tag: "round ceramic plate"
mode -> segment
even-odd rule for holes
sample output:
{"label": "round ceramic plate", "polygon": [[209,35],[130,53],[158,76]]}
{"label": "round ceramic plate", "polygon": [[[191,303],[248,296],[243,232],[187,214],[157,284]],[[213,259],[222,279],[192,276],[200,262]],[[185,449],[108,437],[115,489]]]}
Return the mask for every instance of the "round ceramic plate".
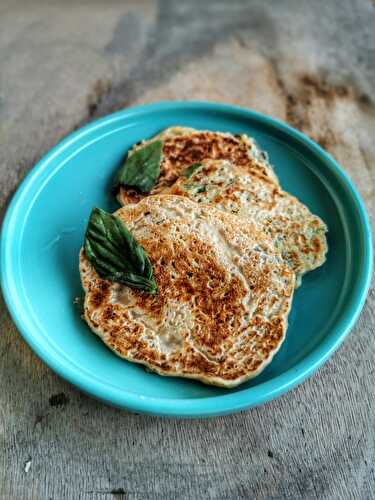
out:
{"label": "round ceramic plate", "polygon": [[[282,123],[254,112],[230,106],[203,102],[167,102],[124,110],[92,123],[69,136],[41,160],[22,183],[11,203],[3,225],[1,247],[1,267],[3,292],[12,317],[25,339],[37,354],[57,373],[84,391],[113,405],[151,414],[189,417],[227,414],[261,404],[282,394],[311,375],[335,350],[352,327],[363,305],[369,285],[372,257],[371,234],[365,210],[359,196],[348,178],[330,156],[304,135]],[[327,223],[329,250],[327,261],[322,268],[308,274],[295,294],[286,340],[271,364],[260,376],[232,390],[221,389],[182,379],[161,377],[116,356],[87,328],[72,300],[82,294],[78,270],[78,256],[89,214],[94,205],[110,211],[118,207],[110,188],[113,176],[130,147],[141,139],[148,138],[170,125],[181,125],[217,131],[243,132],[254,137],[269,156],[283,187],[296,196]]]}

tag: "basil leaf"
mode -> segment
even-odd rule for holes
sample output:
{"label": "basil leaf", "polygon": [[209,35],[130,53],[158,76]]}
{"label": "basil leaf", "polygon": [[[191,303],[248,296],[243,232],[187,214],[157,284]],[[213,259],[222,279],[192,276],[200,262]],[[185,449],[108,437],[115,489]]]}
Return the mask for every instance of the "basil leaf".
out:
{"label": "basil leaf", "polygon": [[151,263],[144,249],[136,240],[120,219],[98,208],[94,208],[91,213],[86,231],[84,245],[85,255],[90,261],[101,278],[116,282],[154,294],[157,294],[157,286],[154,277]]}
{"label": "basil leaf", "polygon": [[125,162],[116,175],[113,188],[116,191],[121,185],[125,186],[138,188],[142,192],[146,193],[150,191],[155,184],[160,174],[160,165],[162,160],[163,142],[161,141],[154,141],[147,145],[136,150],[128,156]]}
{"label": "basil leaf", "polygon": [[200,168],[203,165],[200,163],[193,163],[182,172],[182,175],[187,178],[190,178],[196,170]]}

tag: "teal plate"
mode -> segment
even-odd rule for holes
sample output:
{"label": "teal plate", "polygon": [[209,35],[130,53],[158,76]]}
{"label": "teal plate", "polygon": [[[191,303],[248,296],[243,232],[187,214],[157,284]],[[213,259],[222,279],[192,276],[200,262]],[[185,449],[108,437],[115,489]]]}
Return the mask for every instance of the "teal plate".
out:
{"label": "teal plate", "polygon": [[[158,415],[188,417],[221,415],[239,411],[268,401],[284,393],[311,375],[336,349],[352,327],[364,303],[371,275],[372,249],[370,228],[362,201],[348,178],[330,156],[304,135],[284,124],[255,112],[226,105],[201,102],[167,102],[124,110],[92,123],[69,136],[42,159],[24,180],[10,204],[2,229],[1,252],[1,277],[4,296],[16,325],[33,350],[57,373],[86,392],[108,403],[135,411]],[[110,181],[129,147],[141,139],[150,137],[166,127],[179,124],[198,128],[249,134],[267,151],[284,188],[294,194],[327,223],[329,248],[328,259],[324,266],[306,276],[301,287],[296,291],[286,340],[271,364],[260,376],[232,390],[221,389],[182,379],[160,377],[115,356],[84,324],[73,304],[73,298],[82,294],[78,271],[78,255],[90,211],[94,205],[111,211],[118,207],[110,192]]]}

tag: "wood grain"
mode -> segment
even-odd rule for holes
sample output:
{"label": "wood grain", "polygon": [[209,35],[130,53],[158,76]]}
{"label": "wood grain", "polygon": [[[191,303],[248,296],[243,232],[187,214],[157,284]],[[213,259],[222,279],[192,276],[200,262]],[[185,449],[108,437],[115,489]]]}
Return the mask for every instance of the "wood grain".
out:
{"label": "wood grain", "polygon": [[[174,2],[170,1],[49,3],[2,0],[0,7],[0,190],[2,213],[20,180],[40,156],[67,133],[92,118],[129,105],[163,99],[206,99],[233,103],[259,110],[281,119],[306,132],[330,152],[347,171],[364,197],[372,222],[375,216],[375,29],[375,9],[370,1],[307,1],[264,2],[260,1]],[[363,312],[350,337],[328,363],[304,384],[276,401],[237,415],[208,420],[180,421],[140,416],[108,407],[79,392],[52,373],[30,350],[17,331],[2,303],[0,311],[0,499],[25,499],[198,498],[217,499],[255,498],[260,499],[375,499],[375,370],[375,293],[372,287]]]}

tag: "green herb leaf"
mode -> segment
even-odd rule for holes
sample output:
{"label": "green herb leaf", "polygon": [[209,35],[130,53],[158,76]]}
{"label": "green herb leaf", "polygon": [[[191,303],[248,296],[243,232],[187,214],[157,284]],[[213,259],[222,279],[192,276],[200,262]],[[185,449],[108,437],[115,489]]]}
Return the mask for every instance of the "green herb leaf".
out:
{"label": "green herb leaf", "polygon": [[201,163],[193,163],[182,172],[182,175],[187,178],[190,178],[196,170],[203,166],[202,165]]}
{"label": "green herb leaf", "polygon": [[206,185],[203,185],[195,183],[186,183],[184,186],[185,189],[192,192],[193,196],[194,195],[201,193],[207,192]]}
{"label": "green herb leaf", "polygon": [[130,287],[141,289],[152,294],[157,294],[157,286],[153,274],[152,266],[148,257],[143,248],[136,240],[120,219],[98,208],[94,208],[91,213],[86,232],[84,246],[85,255],[91,262],[101,278],[124,284]]}
{"label": "green herb leaf", "polygon": [[136,150],[128,156],[125,162],[116,175],[113,188],[117,190],[121,185],[138,188],[142,192],[146,193],[150,191],[155,184],[160,174],[160,166],[162,159],[163,141],[154,141],[147,145]]}

